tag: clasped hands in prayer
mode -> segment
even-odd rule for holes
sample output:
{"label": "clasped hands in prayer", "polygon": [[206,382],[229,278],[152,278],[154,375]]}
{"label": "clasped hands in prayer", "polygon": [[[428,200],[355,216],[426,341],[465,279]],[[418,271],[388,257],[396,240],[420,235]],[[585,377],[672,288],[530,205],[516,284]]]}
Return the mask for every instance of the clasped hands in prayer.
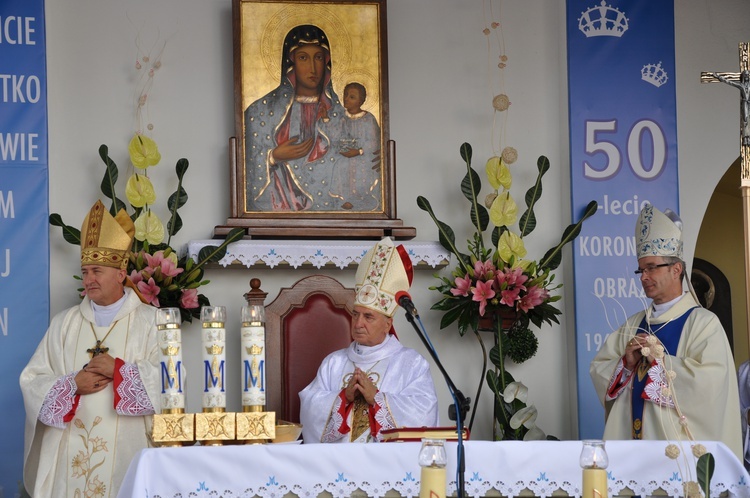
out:
{"label": "clasped hands in prayer", "polygon": [[83,395],[96,393],[107,387],[113,380],[114,375],[115,359],[107,353],[103,353],[95,356],[75,375],[75,380],[77,387],[76,394]]}
{"label": "clasped hands in prayer", "polygon": [[[647,340],[648,334],[644,333],[639,333],[628,342],[625,352],[625,366],[628,370],[633,371],[643,359],[642,348],[649,346]],[[654,358],[651,354],[644,356],[649,364],[653,363]]]}
{"label": "clasped hands in prayer", "polygon": [[378,390],[374,383],[369,379],[368,374],[356,366],[355,369],[345,388],[345,396],[348,403],[353,403],[357,396],[362,396],[370,406],[375,405],[375,395],[377,394]]}

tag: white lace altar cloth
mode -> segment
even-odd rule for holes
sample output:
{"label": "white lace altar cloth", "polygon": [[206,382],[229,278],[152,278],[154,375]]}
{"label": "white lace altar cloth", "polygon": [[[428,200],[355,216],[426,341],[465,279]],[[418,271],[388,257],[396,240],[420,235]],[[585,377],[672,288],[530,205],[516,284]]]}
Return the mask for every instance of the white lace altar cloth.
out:
{"label": "white lace altar cloth", "polygon": [[[416,497],[419,493],[420,466],[416,463],[421,443],[394,442],[361,444],[283,444],[212,447],[155,448],[143,450],[132,461],[118,497],[181,498],[196,497],[251,498],[257,496],[276,498],[292,493],[300,497],[315,497],[326,491],[335,497],[347,497],[358,489],[373,497],[382,497],[392,489],[404,497]],[[526,490],[539,497],[549,497],[558,490],[570,496],[580,496],[582,475],[579,460],[582,445],[580,441],[504,442],[469,441],[465,443],[466,466],[465,481],[467,496],[479,497],[498,492],[505,496],[514,497]],[[685,462],[691,462],[690,477],[696,479],[692,454],[687,459],[673,460],[665,456],[666,441],[607,441],[609,496],[618,496],[626,487],[643,497],[661,488],[669,496],[683,496],[683,479],[688,478]],[[713,442],[702,442],[715,458],[716,465],[711,484],[711,496],[717,496],[726,490],[731,497],[750,497],[749,477],[742,465],[724,444]],[[456,494],[456,443],[446,443],[448,458],[448,494]],[[681,451],[690,453],[690,447],[683,443]]]}
{"label": "white lace altar cloth", "polygon": [[[242,240],[228,245],[226,255],[217,263],[225,267],[234,264],[241,264],[247,267],[264,266],[271,268],[284,264],[297,268],[304,265],[314,266],[319,269],[327,265],[343,269],[350,266],[355,267],[367,251],[374,245],[375,241],[339,241],[328,240],[324,241],[304,240]],[[439,268],[447,265],[451,255],[438,242],[424,241],[396,241],[405,246],[415,268]],[[193,240],[188,243],[188,255],[197,260],[201,248],[211,245],[219,245],[222,241],[212,240]]]}

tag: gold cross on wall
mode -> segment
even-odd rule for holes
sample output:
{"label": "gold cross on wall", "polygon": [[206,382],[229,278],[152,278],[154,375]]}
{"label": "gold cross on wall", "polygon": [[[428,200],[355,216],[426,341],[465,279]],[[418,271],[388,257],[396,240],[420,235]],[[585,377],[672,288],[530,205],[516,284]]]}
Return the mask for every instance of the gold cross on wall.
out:
{"label": "gold cross on wall", "polygon": [[740,140],[741,160],[741,175],[742,185],[750,185],[750,80],[749,43],[745,42],[739,44],[740,72],[701,72],[701,83],[710,83],[719,82],[727,84],[740,90],[741,102]]}

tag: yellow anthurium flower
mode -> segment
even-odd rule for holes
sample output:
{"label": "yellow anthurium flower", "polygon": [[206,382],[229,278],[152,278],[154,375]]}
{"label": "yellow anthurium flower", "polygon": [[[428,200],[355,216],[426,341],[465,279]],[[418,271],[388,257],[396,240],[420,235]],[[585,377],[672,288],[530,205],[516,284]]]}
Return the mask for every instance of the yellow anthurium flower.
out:
{"label": "yellow anthurium flower", "polygon": [[140,208],[148,204],[153,204],[156,199],[156,194],[152,183],[147,176],[134,173],[128,180],[126,187],[126,197],[133,207]]}
{"label": "yellow anthurium flower", "polygon": [[497,196],[490,209],[490,219],[495,226],[507,226],[516,223],[518,209],[516,204],[509,192],[503,192]]}
{"label": "yellow anthurium flower", "polygon": [[533,263],[534,262],[530,260],[518,259],[513,263],[512,268],[520,267],[525,273]]}
{"label": "yellow anthurium flower", "polygon": [[522,408],[511,417],[510,423],[510,427],[515,430],[519,428],[522,425],[529,429],[535,426],[535,422],[538,414],[537,410],[534,405],[533,405]]}
{"label": "yellow anthurium flower", "polygon": [[498,255],[504,262],[508,263],[514,255],[518,259],[523,258],[527,253],[523,240],[516,234],[510,231],[503,232],[498,241]]}
{"label": "yellow anthurium flower", "polygon": [[161,243],[163,241],[165,232],[163,224],[155,214],[149,210],[141,213],[135,221],[135,238],[140,241],[148,241],[149,244],[154,245]]}
{"label": "yellow anthurium flower", "polygon": [[505,190],[510,189],[512,182],[512,176],[510,170],[500,157],[496,156],[492,156],[486,163],[486,172],[489,182],[493,189],[498,189],[501,185]]}
{"label": "yellow anthurium flower", "polygon": [[136,168],[145,169],[151,166],[158,164],[161,158],[156,142],[147,136],[139,134],[135,134],[131,140],[128,148],[131,161]]}

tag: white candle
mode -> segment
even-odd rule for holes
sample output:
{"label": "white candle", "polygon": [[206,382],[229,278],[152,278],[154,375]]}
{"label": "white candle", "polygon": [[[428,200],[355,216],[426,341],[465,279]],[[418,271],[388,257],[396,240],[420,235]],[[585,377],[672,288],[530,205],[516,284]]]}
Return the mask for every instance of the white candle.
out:
{"label": "white candle", "polygon": [[242,315],[241,340],[241,351],[242,367],[241,378],[242,392],[241,396],[243,409],[251,407],[264,407],[266,403],[265,378],[265,362],[266,358],[265,345],[264,308],[260,305],[243,306]]}
{"label": "white candle", "polygon": [[607,498],[608,494],[607,472],[606,469],[598,468],[585,468],[583,471],[582,498]]}
{"label": "white candle", "polygon": [[421,468],[421,474],[419,498],[445,498],[446,496],[447,477],[445,467],[431,466],[426,466]]}
{"label": "white candle", "polygon": [[185,405],[185,397],[183,389],[184,377],[184,368],[182,362],[180,318],[180,312],[178,308],[163,308],[157,310],[157,324],[158,344],[160,355],[161,392],[161,410],[166,411],[184,411]]}
{"label": "white candle", "polygon": [[204,411],[222,411],[226,409],[225,376],[226,353],[225,348],[225,325],[226,311],[224,306],[204,306],[201,311],[202,329],[202,348],[204,387],[202,399],[202,407]]}

